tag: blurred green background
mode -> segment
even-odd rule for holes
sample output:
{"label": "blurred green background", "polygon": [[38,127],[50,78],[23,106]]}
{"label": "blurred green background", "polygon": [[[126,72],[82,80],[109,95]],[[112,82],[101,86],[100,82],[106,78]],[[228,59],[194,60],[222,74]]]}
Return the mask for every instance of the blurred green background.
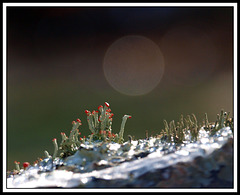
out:
{"label": "blurred green background", "polygon": [[[204,112],[208,113],[209,121],[215,121],[216,115],[222,109],[233,113],[233,59],[232,44],[233,12],[232,7],[151,7],[147,8],[111,7],[107,8],[101,7],[84,8],[78,7],[61,8],[47,7],[7,7],[7,132],[7,170],[13,169],[15,160],[22,162],[27,161],[31,163],[39,157],[43,157],[46,149],[51,155],[53,151],[52,138],[61,139],[60,132],[64,132],[68,135],[72,127],[71,122],[79,117],[82,121],[81,134],[86,136],[90,133],[84,111],[96,109],[107,100],[114,114],[112,129],[116,134],[119,130],[123,114],[129,114],[133,117],[127,121],[125,129],[125,139],[129,134],[134,135],[136,139],[145,137],[146,130],[151,134],[158,134],[163,127],[163,119],[169,120],[178,120],[179,116],[194,113],[200,121],[204,118]],[[161,66],[163,73],[159,83],[152,90],[141,95],[128,95],[114,89],[104,73],[104,59],[106,52],[115,41],[127,35],[146,37],[158,46],[164,60]],[[145,70],[135,69],[134,75],[143,74]],[[148,79],[136,81],[141,86]],[[145,64],[146,70],[151,66],[146,60]],[[128,77],[123,76],[122,80],[128,81]],[[127,70],[123,69],[121,75]],[[126,83],[123,87],[128,88]]]}

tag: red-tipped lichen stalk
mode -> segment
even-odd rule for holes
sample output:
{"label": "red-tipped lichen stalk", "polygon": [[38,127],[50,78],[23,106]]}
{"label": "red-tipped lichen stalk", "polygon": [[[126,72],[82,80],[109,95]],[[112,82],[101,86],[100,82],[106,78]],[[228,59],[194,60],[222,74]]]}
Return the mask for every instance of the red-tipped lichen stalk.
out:
{"label": "red-tipped lichen stalk", "polygon": [[61,144],[64,143],[67,139],[67,137],[65,133],[63,132],[61,132],[62,141]]}
{"label": "red-tipped lichen stalk", "polygon": [[87,110],[85,110],[85,112],[87,115],[87,119],[90,131],[95,134],[96,132],[95,133],[95,128],[93,118],[93,116],[91,112]]}
{"label": "red-tipped lichen stalk", "polygon": [[95,111],[95,109],[92,113],[94,121],[95,132],[96,134],[99,127],[98,115],[98,111]]}
{"label": "red-tipped lichen stalk", "polygon": [[55,137],[52,141],[54,146],[54,152],[52,157],[54,158],[52,159],[55,159],[57,155],[58,150],[58,146],[56,138]]}
{"label": "red-tipped lichen stalk", "polygon": [[101,123],[101,130],[104,130],[105,129],[109,118],[107,117],[106,110],[109,109],[109,105],[110,107],[109,103],[105,102],[104,108],[103,109],[101,113],[100,119]]}
{"label": "red-tipped lichen stalk", "polygon": [[20,162],[16,161],[14,161],[16,168],[17,171],[20,171],[20,167],[19,166]]}
{"label": "red-tipped lichen stalk", "polygon": [[25,169],[30,166],[30,163],[28,162],[24,162],[23,165],[24,169]]}
{"label": "red-tipped lichen stalk", "polygon": [[70,138],[71,142],[74,138],[73,137],[76,133],[77,130],[80,125],[82,125],[81,122],[80,118],[79,120],[78,118],[77,120],[72,122],[73,126],[71,132],[69,136],[69,140]]}

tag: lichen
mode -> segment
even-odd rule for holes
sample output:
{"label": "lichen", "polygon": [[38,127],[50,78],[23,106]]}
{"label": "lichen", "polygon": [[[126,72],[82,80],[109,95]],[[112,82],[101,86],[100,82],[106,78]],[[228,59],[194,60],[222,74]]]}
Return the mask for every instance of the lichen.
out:
{"label": "lichen", "polygon": [[194,114],[188,115],[184,118],[182,114],[179,120],[176,124],[176,126],[174,120],[170,121],[169,126],[166,120],[163,120],[163,121],[165,128],[161,131],[161,135],[164,136],[169,143],[181,144],[186,140],[188,133],[190,136],[190,141],[195,143],[198,139],[199,131],[202,127],[203,128],[207,131],[209,131],[211,135],[217,134],[216,133],[216,132],[224,127],[230,127],[233,131],[233,118],[229,118],[229,111],[228,113],[221,110],[220,116],[219,114],[217,114],[217,118],[214,124],[209,123],[207,114],[206,112],[204,116],[203,123],[205,125],[201,125]]}
{"label": "lichen", "polygon": [[[59,147],[58,146],[56,138],[53,139],[54,151],[52,158],[56,158],[58,153],[60,158],[65,158],[69,156],[74,155],[77,151],[79,147],[87,141],[88,144],[91,144],[93,142],[110,142],[123,143],[124,141],[123,135],[125,126],[127,119],[132,117],[129,115],[124,115],[122,121],[119,133],[113,133],[111,127],[114,114],[111,111],[109,103],[105,102],[103,107],[102,105],[98,106],[98,110],[88,111],[90,110],[85,110],[87,117],[88,126],[91,133],[88,137],[79,138],[80,133],[78,128],[82,125],[81,120],[77,119],[72,122],[72,128],[68,137],[63,131],[61,134],[62,140]],[[45,150],[45,156],[50,157],[48,152]]]}
{"label": "lichen", "polygon": [[[205,112],[202,124],[199,122],[194,114],[188,115],[185,117],[181,114],[177,123],[173,120],[168,123],[166,120],[163,120],[164,128],[159,134],[149,137],[147,132],[146,139],[133,140],[133,136],[128,136],[128,141],[124,142],[124,130],[127,119],[132,117],[124,114],[120,128],[119,133],[113,133],[112,127],[113,114],[111,111],[109,103],[105,102],[103,106],[99,106],[97,111],[85,111],[90,132],[91,132],[89,136],[80,137],[79,127],[83,124],[79,118],[72,122],[72,128],[68,137],[64,132],[61,132],[61,137],[62,139],[58,147],[57,138],[53,139],[54,150],[51,156],[48,151],[44,151],[45,156],[44,160],[40,159],[33,165],[25,164],[24,171],[29,169],[36,169],[39,173],[52,171],[55,170],[65,170],[80,173],[86,173],[95,170],[101,170],[110,167],[115,167],[127,162],[141,159],[146,157],[150,157],[155,155],[160,156],[165,156],[172,153],[182,156],[188,156],[198,144],[201,148],[208,147],[208,151],[210,151],[209,145],[214,146],[215,141],[220,142],[226,138],[224,137],[231,137],[233,133],[233,119],[229,117],[229,114],[221,110],[221,113],[217,115],[217,120],[213,123],[209,123],[207,115]],[[19,166],[19,162],[15,161],[16,169],[9,173],[9,176],[16,174],[20,175],[23,171]]]}

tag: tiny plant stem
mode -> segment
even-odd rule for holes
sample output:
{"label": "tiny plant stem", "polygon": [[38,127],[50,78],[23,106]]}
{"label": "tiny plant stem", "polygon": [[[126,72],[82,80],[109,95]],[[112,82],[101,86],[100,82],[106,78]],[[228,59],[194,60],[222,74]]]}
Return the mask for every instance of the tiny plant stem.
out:
{"label": "tiny plant stem", "polygon": [[122,141],[124,132],[124,129],[127,119],[131,117],[132,116],[126,115],[124,115],[122,119],[122,121],[119,134],[119,143]]}
{"label": "tiny plant stem", "polygon": [[44,154],[46,158],[50,158],[50,155],[49,154],[45,149]]}
{"label": "tiny plant stem", "polygon": [[206,130],[209,130],[209,125],[207,113],[205,113],[205,118],[204,119],[205,123],[204,121],[205,125]]}
{"label": "tiny plant stem", "polygon": [[71,132],[69,136],[69,138],[72,142],[74,134],[76,133],[77,129],[81,124],[82,123],[78,122],[73,121],[73,126]]}
{"label": "tiny plant stem", "polygon": [[51,141],[53,141],[54,148],[53,159],[55,159],[57,155],[58,150],[58,146],[56,138],[55,138]]}
{"label": "tiny plant stem", "polygon": [[184,127],[184,119],[183,114],[180,115],[179,126],[182,131],[183,131]]}
{"label": "tiny plant stem", "polygon": [[217,131],[219,126],[220,116],[221,115],[217,114],[217,120],[215,122],[215,131]]}
{"label": "tiny plant stem", "polygon": [[20,171],[20,167],[19,164],[16,164],[16,170],[19,171]]}
{"label": "tiny plant stem", "polygon": [[229,120],[229,116],[230,112],[226,113],[225,123],[226,122]]}
{"label": "tiny plant stem", "polygon": [[92,141],[94,133],[93,135],[93,132],[90,136],[89,141],[90,144]]}
{"label": "tiny plant stem", "polygon": [[193,121],[192,123],[191,116],[189,115],[187,115],[187,119],[189,124],[190,129],[193,125]]}
{"label": "tiny plant stem", "polygon": [[219,129],[223,128],[224,127],[224,123],[225,119],[224,116],[224,112],[225,111],[221,110],[220,117],[219,125]]}
{"label": "tiny plant stem", "polygon": [[197,122],[197,118],[196,118],[195,114],[192,114],[193,124],[196,126],[198,126]]}
{"label": "tiny plant stem", "polygon": [[133,140],[131,135],[128,135],[128,140],[131,145],[132,140]]}
{"label": "tiny plant stem", "polygon": [[20,162],[14,161],[16,168],[17,171],[20,171],[20,165],[19,167]]}
{"label": "tiny plant stem", "polygon": [[108,109],[109,105],[106,101],[105,104],[105,105],[103,109],[100,117],[101,123],[101,130],[105,130],[107,121],[108,118],[106,114],[106,110]]}
{"label": "tiny plant stem", "polygon": [[167,141],[170,142],[171,142],[171,134],[168,124],[166,120],[163,120],[165,128],[165,131],[167,135]]}
{"label": "tiny plant stem", "polygon": [[174,120],[172,120],[169,125],[172,133],[173,135],[173,140],[176,144],[176,128]]}
{"label": "tiny plant stem", "polygon": [[88,123],[90,131],[93,133],[95,133],[95,132],[92,119],[92,115],[88,115],[87,118]]}
{"label": "tiny plant stem", "polygon": [[112,128],[111,130],[112,121],[112,118],[110,119],[108,119],[107,126],[108,124],[108,128],[111,132]]}
{"label": "tiny plant stem", "polygon": [[[106,115],[106,111],[108,107],[106,105],[102,108],[104,109],[101,109],[100,121],[103,121],[104,120],[106,116],[104,115]],[[101,128],[103,131],[102,127],[102,123],[101,126]]]}
{"label": "tiny plant stem", "polygon": [[101,122],[101,130],[105,130],[106,128],[106,124],[107,120],[106,115]]}
{"label": "tiny plant stem", "polygon": [[98,116],[98,112],[95,111],[93,115],[94,116],[94,120],[95,130],[97,134],[98,124],[99,126]]}
{"label": "tiny plant stem", "polygon": [[67,138],[65,133],[61,132],[62,142],[60,143],[63,143]]}
{"label": "tiny plant stem", "polygon": [[96,128],[94,120],[94,116],[92,115],[91,114],[90,121],[92,128],[93,132],[91,132],[95,134],[96,132]]}

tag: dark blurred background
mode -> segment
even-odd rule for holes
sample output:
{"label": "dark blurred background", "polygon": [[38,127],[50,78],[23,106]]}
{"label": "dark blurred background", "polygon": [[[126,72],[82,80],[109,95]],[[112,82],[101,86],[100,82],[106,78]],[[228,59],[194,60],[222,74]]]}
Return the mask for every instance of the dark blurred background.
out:
{"label": "dark blurred background", "polygon": [[93,110],[106,101],[110,104],[113,114],[113,132],[119,132],[121,122],[123,114],[129,114],[133,117],[127,121],[125,129],[125,139],[129,134],[134,135],[136,139],[145,137],[146,130],[151,134],[158,134],[163,127],[163,119],[177,121],[181,113],[185,115],[194,113],[201,122],[206,111],[210,121],[215,121],[216,115],[222,109],[233,112],[233,8],[229,7],[112,7],[105,8],[101,7],[7,7],[7,14],[7,99],[7,158],[8,170],[14,168],[14,160],[22,162],[27,161],[31,163],[39,157],[43,157],[43,151],[47,149],[51,155],[53,151],[52,139],[56,138],[61,141],[60,132],[64,132],[68,135],[72,127],[71,122],[79,117],[83,124],[80,129],[82,136],[89,134],[86,117],[84,110]]}

